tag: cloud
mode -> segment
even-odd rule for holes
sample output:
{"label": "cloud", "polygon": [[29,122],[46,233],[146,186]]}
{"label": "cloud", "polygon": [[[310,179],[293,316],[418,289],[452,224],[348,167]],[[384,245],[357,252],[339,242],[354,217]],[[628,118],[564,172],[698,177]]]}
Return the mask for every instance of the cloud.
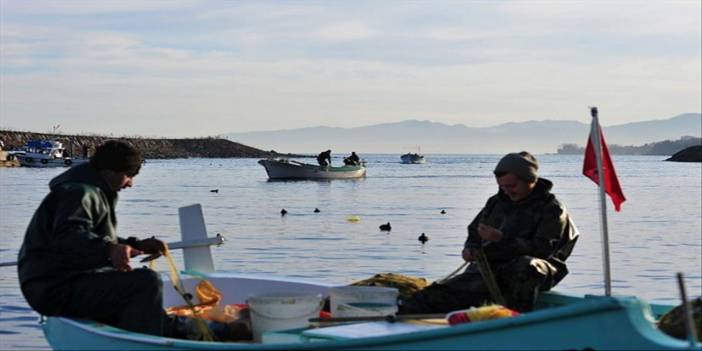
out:
{"label": "cloud", "polygon": [[373,37],[374,33],[365,23],[359,22],[348,22],[344,23],[334,24],[320,29],[312,35],[315,37],[327,41],[348,41],[366,39]]}
{"label": "cloud", "polygon": [[598,103],[613,118],[607,124],[670,116],[684,111],[699,111],[701,90],[699,11],[688,3],[632,7],[630,3],[541,2],[438,2],[429,7],[410,2],[385,3],[241,2],[179,2],[170,9],[130,2],[108,3],[114,8],[94,17],[92,3],[74,14],[68,11],[78,3],[68,2],[66,9],[54,2],[46,9],[34,2],[3,9],[3,24],[0,28],[0,90],[2,125],[42,129],[59,121],[67,130],[184,136],[207,135],[223,132],[325,125],[349,127],[415,118],[478,126],[525,119],[577,118],[580,107]]}
{"label": "cloud", "polygon": [[137,1],[115,0],[87,1],[82,0],[40,1],[12,1],[2,0],[3,11],[15,14],[48,15],[67,14],[74,15],[97,14],[131,13],[144,12],[152,12],[166,10],[172,10],[182,8],[187,8],[202,2],[195,0],[191,1],[185,0],[163,1]]}
{"label": "cloud", "polygon": [[515,17],[516,21],[523,20],[549,27],[558,27],[564,29],[599,32],[608,32],[618,35],[639,36],[662,35],[689,36],[689,35],[700,36],[700,26],[702,14],[702,1],[609,1],[603,2],[581,1],[516,1],[500,2],[499,9],[505,13]]}
{"label": "cloud", "polygon": [[[595,65],[564,63],[525,63],[506,66],[498,63],[427,68],[415,66],[351,61],[296,61],[269,63],[236,61],[226,57],[219,60],[188,57],[158,68],[159,74],[124,76],[92,72],[81,73],[78,69],[64,74],[6,77],[3,95],[3,123],[19,123],[20,112],[41,118],[53,118],[44,125],[60,120],[67,130],[108,130],[124,133],[162,134],[179,136],[208,135],[224,132],[323,125],[352,126],[413,118],[423,118],[474,126],[489,125],[520,119],[572,119],[580,117],[577,112],[590,104],[599,104],[607,112],[608,124],[623,123],[630,119],[670,116],[664,104],[641,104],[641,98],[673,101],[681,111],[693,111],[700,103],[699,62],[682,58],[674,62],[657,60],[624,61]],[[203,63],[210,63],[204,75]],[[168,128],[163,128],[163,120],[168,120]],[[193,124],[194,119],[208,122]]]}

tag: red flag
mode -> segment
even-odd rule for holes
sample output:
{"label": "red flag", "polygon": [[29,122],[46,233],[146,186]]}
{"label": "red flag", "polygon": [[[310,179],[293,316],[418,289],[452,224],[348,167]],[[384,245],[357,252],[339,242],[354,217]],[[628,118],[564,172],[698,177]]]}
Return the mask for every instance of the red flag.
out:
{"label": "red flag", "polygon": [[[601,146],[602,168],[604,175],[604,190],[610,197],[614,205],[616,211],[620,211],[621,204],[626,200],[618,180],[602,131],[598,123],[597,129],[600,135]],[[596,156],[592,140],[592,135],[590,135],[585,152],[585,157],[583,167],[583,174],[599,185],[599,176],[597,170]]]}

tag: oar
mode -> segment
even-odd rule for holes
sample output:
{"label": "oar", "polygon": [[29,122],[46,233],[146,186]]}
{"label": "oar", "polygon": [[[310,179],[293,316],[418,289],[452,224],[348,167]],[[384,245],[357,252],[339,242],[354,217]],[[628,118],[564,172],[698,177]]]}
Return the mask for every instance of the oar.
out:
{"label": "oar", "polygon": [[446,319],[446,314],[403,314],[401,315],[370,316],[346,317],[324,318],[312,318],[308,320],[311,322],[334,323],[350,322],[373,321],[386,321],[390,323],[394,323],[398,321],[409,320],[434,319]]}
{"label": "oar", "polygon": [[[193,247],[204,246],[216,245],[218,246],[224,244],[224,238],[221,234],[217,234],[215,237],[211,237],[204,239],[184,241],[173,242],[167,244],[170,250],[176,249],[180,249]],[[14,266],[18,265],[16,261],[9,261],[7,262],[0,262],[0,267],[5,267]]]}
{"label": "oar", "polygon": [[694,348],[697,342],[698,338],[694,325],[695,325],[692,308],[688,300],[683,276],[682,272],[678,272],[676,275],[680,292],[682,303],[683,317],[684,323],[687,339],[691,347]]}

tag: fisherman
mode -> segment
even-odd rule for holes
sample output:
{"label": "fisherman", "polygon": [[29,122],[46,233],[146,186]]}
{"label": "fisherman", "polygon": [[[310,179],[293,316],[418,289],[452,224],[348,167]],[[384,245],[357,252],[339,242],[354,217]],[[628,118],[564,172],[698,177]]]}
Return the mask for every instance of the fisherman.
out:
{"label": "fisherman", "polygon": [[[129,144],[118,141],[108,141],[98,147],[89,162],[73,167],[50,181],[50,192],[43,200],[30,222],[18,258],[18,272],[21,290],[29,305],[42,315],[89,319],[129,331],[153,335],[200,340],[204,336],[194,319],[166,315],[163,309],[162,282],[159,274],[147,268],[132,269],[129,262],[132,257],[150,253],[150,260],[166,252],[166,243],[152,237],[141,240],[134,237],[124,239],[117,236],[115,210],[119,190],[132,186],[143,162],[142,154]],[[248,324],[237,321],[229,323],[208,322],[207,326],[218,340],[232,340],[251,339]]]}
{"label": "fisherman", "polygon": [[119,190],[133,186],[134,177],[139,173],[143,160],[139,151],[128,144],[118,141],[107,141],[97,149],[90,162],[69,169],[49,182],[50,191],[39,206],[29,224],[18,257],[18,272],[22,293],[31,307],[41,315],[91,319],[130,331],[163,336],[165,313],[162,308],[162,282],[158,273],[146,268],[132,269],[129,262],[131,257],[144,254],[159,255],[165,251],[165,243],[155,238],[140,240],[134,237],[124,239],[117,236],[115,210]]}
{"label": "fisherman", "polygon": [[352,152],[351,155],[345,158],[344,159],[344,164],[348,166],[355,166],[360,164],[360,159],[358,155],[354,152]]}
{"label": "fisherman", "polygon": [[[434,283],[403,301],[400,307],[400,313],[442,313],[482,305],[488,302],[496,302],[497,296],[491,296],[488,282],[482,275],[493,276],[500,295],[504,297],[507,306],[521,312],[530,311],[533,307],[539,291],[549,290],[564,278],[568,272],[565,261],[572,251],[579,234],[565,207],[551,192],[552,182],[538,176],[538,163],[535,157],[525,151],[505,155],[498,163],[493,172],[499,187],[498,193],[489,198],[485,206],[468,226],[468,236],[462,252],[463,259],[470,264],[463,273],[443,282]],[[478,264],[477,260],[483,253],[488,264]],[[487,269],[493,274],[485,274]]]}
{"label": "fisherman", "polygon": [[317,157],[318,164],[323,167],[330,166],[331,166],[331,150],[327,150],[325,151],[320,153]]}

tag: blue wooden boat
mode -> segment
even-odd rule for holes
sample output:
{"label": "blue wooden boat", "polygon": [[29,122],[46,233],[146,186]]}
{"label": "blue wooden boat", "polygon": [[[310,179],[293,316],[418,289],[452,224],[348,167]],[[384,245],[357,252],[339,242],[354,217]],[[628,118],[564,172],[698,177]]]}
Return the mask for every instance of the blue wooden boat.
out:
{"label": "blue wooden boat", "polygon": [[[348,349],[427,350],[431,349],[452,350],[497,350],[536,349],[543,350],[586,349],[687,350],[694,349],[687,342],[670,337],[657,330],[653,321],[671,306],[652,306],[635,297],[570,296],[557,293],[543,293],[539,301],[539,309],[516,317],[450,326],[426,326],[402,322],[365,322],[318,329],[313,328],[280,332],[275,341],[260,343],[243,342],[239,343],[204,342],[166,338],[134,333],[89,321],[48,317],[41,324],[49,344],[55,349],[128,350],[184,349],[197,350],[306,350],[310,349],[339,350]],[[298,281],[269,279],[214,273],[206,277],[222,290],[230,293],[229,286],[244,288],[235,294],[243,297],[256,291],[247,287],[263,288],[267,291],[326,291],[329,286]],[[357,337],[359,331],[365,332],[367,336]]]}
{"label": "blue wooden boat", "polygon": [[[128,350],[319,350],[373,349],[378,350],[520,350],[566,350],[604,349],[613,350],[701,350],[702,344],[694,345],[671,337],[656,329],[656,320],[674,306],[648,304],[639,298],[620,296],[613,297],[589,295],[574,296],[553,292],[542,293],[535,310],[515,317],[454,325],[442,324],[425,324],[408,321],[391,322],[386,321],[356,322],[320,328],[313,327],[265,332],[262,342],[210,342],[175,339],[135,333],[90,321],[55,317],[42,318],[41,324],[48,342],[55,349]],[[192,291],[199,280],[205,277],[222,292],[222,304],[244,303],[250,296],[263,293],[284,293],[289,292],[328,295],[334,285],[297,279],[274,278],[214,271],[200,207],[196,205],[180,209],[182,236],[186,270],[182,280],[187,291]],[[164,306],[181,305],[180,297],[171,289],[164,289]]]}

